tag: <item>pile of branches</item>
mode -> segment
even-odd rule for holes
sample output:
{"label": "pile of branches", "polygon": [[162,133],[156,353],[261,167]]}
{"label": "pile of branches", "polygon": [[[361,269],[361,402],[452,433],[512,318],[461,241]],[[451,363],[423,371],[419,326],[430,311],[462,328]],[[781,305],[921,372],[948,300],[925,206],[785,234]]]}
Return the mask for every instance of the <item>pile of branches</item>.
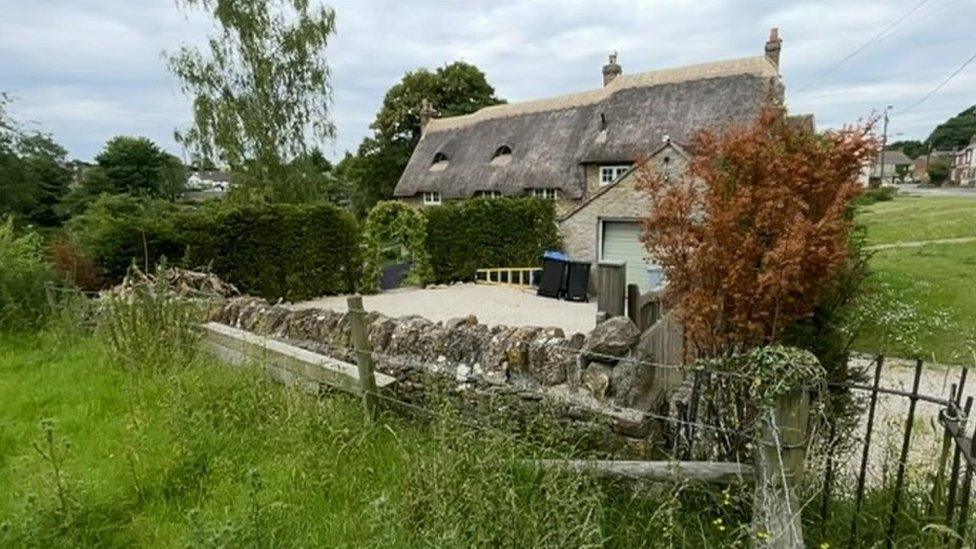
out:
{"label": "pile of branches", "polygon": [[189,298],[226,298],[239,296],[240,292],[234,285],[224,281],[212,273],[188,270],[175,267],[157,270],[154,275],[146,273],[132,265],[120,284],[101,293],[104,295],[123,297],[127,297],[138,291],[147,291],[151,293],[167,293]]}

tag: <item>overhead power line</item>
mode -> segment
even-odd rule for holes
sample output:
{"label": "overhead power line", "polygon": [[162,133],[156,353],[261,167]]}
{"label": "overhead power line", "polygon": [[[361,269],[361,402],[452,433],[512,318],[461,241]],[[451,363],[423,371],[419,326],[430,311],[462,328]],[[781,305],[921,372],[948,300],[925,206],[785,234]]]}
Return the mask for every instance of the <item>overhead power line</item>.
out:
{"label": "overhead power line", "polygon": [[826,76],[863,51],[871,45],[885,37],[889,33],[898,25],[931,0],[922,0],[911,9],[853,51],[817,75],[798,89],[794,95],[799,94],[806,90]]}
{"label": "overhead power line", "polygon": [[923,103],[939,91],[954,78],[959,74],[970,64],[976,59],[976,52],[972,56],[967,59],[964,63],[945,78],[934,88],[921,98],[904,110],[899,113],[900,114],[908,113]]}

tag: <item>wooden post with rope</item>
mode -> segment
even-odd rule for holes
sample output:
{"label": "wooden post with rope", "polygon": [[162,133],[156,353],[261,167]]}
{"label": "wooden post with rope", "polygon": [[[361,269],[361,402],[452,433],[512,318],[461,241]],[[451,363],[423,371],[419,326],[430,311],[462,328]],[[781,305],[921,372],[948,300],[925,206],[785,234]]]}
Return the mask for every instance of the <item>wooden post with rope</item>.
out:
{"label": "wooden post with rope", "polygon": [[753,511],[753,523],[757,547],[781,549],[804,547],[802,512],[795,489],[803,470],[808,440],[808,423],[810,403],[810,392],[804,388],[799,388],[777,397],[761,419],[761,429],[757,453],[755,495]]}
{"label": "wooden post with rope", "polygon": [[355,350],[362,401],[367,418],[371,421],[376,418],[378,409],[377,388],[375,379],[371,345],[366,337],[365,324],[365,313],[360,294],[346,298],[351,322],[352,342]]}

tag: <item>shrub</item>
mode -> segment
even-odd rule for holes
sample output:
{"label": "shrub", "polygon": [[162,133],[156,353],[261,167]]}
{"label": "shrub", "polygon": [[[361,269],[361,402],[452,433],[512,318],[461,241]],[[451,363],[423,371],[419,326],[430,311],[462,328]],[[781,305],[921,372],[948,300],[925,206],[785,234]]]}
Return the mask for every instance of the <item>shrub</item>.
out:
{"label": "shrub", "polygon": [[198,337],[196,325],[202,318],[202,302],[190,300],[171,292],[166,277],[162,275],[165,265],[157,267],[157,276],[152,284],[133,284],[129,293],[109,293],[100,298],[98,310],[98,328],[115,362],[131,371],[153,370],[173,365],[184,365],[195,357]]}
{"label": "shrub", "polygon": [[650,256],[661,265],[668,282],[663,299],[672,303],[683,326],[687,345],[701,356],[718,356],[754,346],[781,342],[787,325],[810,316],[848,261],[850,233],[854,227],[849,215],[850,202],[861,192],[857,179],[865,161],[876,153],[876,143],[870,135],[871,124],[818,134],[802,131],[789,123],[781,109],[766,108],[752,124],[702,132],[693,139],[695,152],[684,175],[673,181],[646,162],[637,173],[638,186],[645,191],[649,204],[642,225],[642,240]]}
{"label": "shrub", "polygon": [[93,291],[101,288],[101,281],[94,263],[84,252],[78,244],[62,236],[51,241],[49,248],[49,254],[55,270],[62,278],[84,291]]}
{"label": "shrub", "polygon": [[854,205],[859,207],[862,206],[867,206],[876,203],[890,201],[894,199],[898,192],[897,187],[884,187],[867,189],[854,200]]}
{"label": "shrub", "polygon": [[360,236],[357,223],[352,214],[333,205],[295,205],[273,204],[222,208],[209,218],[202,214],[180,218],[178,225],[188,243],[185,262],[191,267],[207,265],[219,276],[237,286],[242,292],[270,299],[302,300],[326,294],[353,292],[361,270]]}
{"label": "shrub", "polygon": [[439,282],[473,279],[478,268],[533,266],[539,264],[543,250],[560,248],[561,242],[555,220],[554,202],[531,198],[502,198],[498,199],[474,199],[425,210],[428,219],[427,243],[434,279]]}
{"label": "shrub", "polygon": [[38,325],[43,318],[46,307],[46,284],[53,282],[56,278],[52,268],[45,260],[40,236],[32,232],[20,235],[15,232],[12,218],[8,218],[0,224],[0,329],[25,329]]}
{"label": "shrub", "polygon": [[176,261],[182,258],[184,245],[173,225],[173,217],[179,209],[170,202],[124,195],[104,195],[95,201],[83,214],[72,219],[68,224],[69,233],[80,248],[97,266],[108,282],[116,282],[124,276],[129,266],[134,262],[145,270],[152,270],[163,257]]}

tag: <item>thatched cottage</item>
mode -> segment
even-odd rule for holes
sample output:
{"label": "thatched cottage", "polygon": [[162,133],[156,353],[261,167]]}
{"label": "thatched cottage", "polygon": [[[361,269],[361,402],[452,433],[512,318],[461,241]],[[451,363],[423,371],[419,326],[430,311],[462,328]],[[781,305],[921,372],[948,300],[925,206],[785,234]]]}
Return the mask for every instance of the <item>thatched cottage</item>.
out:
{"label": "thatched cottage", "polygon": [[488,107],[468,115],[436,119],[427,107],[421,110],[422,136],[395,190],[394,197],[425,207],[436,206],[445,201],[476,197],[533,196],[556,201],[566,250],[573,258],[594,263],[601,260],[627,261],[628,280],[647,288],[652,285],[644,250],[638,239],[637,219],[646,208],[646,200],[633,185],[632,168],[636,160],[644,157],[664,171],[680,172],[688,157],[684,146],[699,130],[735,122],[747,122],[756,117],[765,101],[782,101],[783,89],[778,69],[781,45],[777,30],[772,29],[763,55],[629,75],[624,74],[614,54],[603,68],[603,86],[595,90],[548,99]]}

